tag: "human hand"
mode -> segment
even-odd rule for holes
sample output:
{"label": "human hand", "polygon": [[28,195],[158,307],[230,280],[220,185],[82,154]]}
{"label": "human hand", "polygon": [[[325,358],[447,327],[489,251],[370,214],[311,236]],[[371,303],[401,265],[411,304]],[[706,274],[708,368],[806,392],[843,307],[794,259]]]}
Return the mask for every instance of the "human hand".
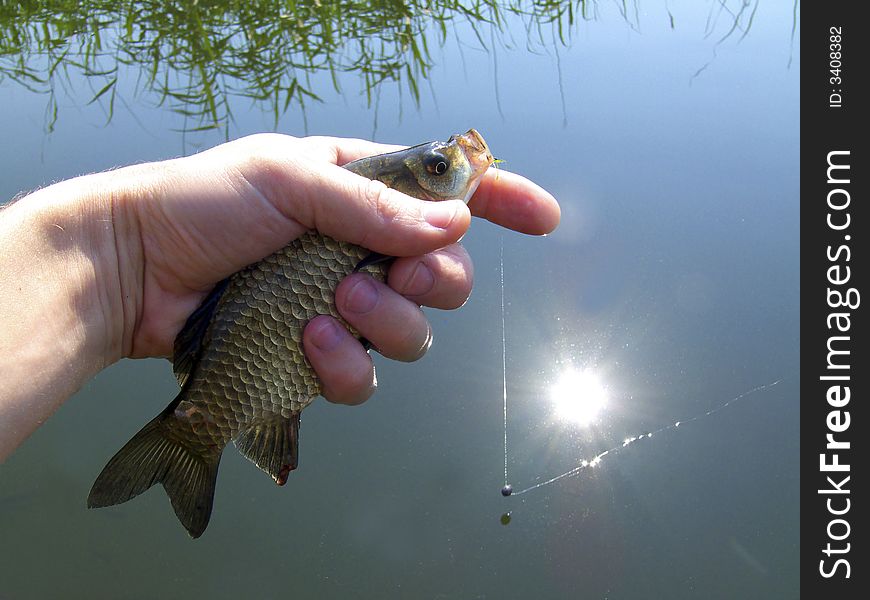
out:
{"label": "human hand", "polygon": [[[75,314],[61,321],[80,321],[66,354],[88,367],[78,368],[52,402],[32,417],[39,423],[94,372],[124,357],[170,356],[175,335],[216,282],[276,251],[309,229],[395,257],[385,285],[362,273],[349,276],[336,289],[338,312],[386,357],[413,361],[425,352],[431,338],[429,325],[418,305],[452,309],[464,303],[471,290],[473,268],[467,252],[457,243],[468,227],[471,213],[515,230],[539,235],[553,230],[560,219],[558,205],[550,195],[530,181],[505,171],[489,172],[467,207],[460,201],[434,203],[414,199],[338,167],[359,157],[391,151],[399,147],[349,139],[259,134],[228,143],[189,157],[134,166],[71,180],[38,191],[6,212],[36,213],[32,251],[21,243],[22,261],[60,248],[71,255],[73,282],[66,282]],[[329,316],[315,318],[304,331],[305,352],[322,381],[324,395],[331,401],[353,405],[366,399],[374,389],[373,364],[361,344]],[[47,309],[34,307],[29,318],[36,324]],[[36,292],[23,287],[22,298],[32,298]],[[58,339],[47,327],[46,342]]]}
{"label": "human hand", "polygon": [[[187,158],[153,164],[151,182],[141,184],[137,193],[116,206],[116,228],[130,222],[127,255],[138,252],[136,278],[120,286],[131,291],[133,306],[119,314],[136,316],[123,326],[126,356],[169,356],[175,335],[214,283],[277,250],[309,228],[384,254],[401,257],[393,263],[385,285],[360,272],[345,279],[335,292],[338,312],[384,355],[397,360],[415,360],[424,354],[431,339],[429,323],[417,305],[445,308],[461,307],[471,292],[473,266],[467,253],[457,241],[469,226],[469,212],[460,201],[434,203],[415,200],[336,167],[363,156],[391,151],[397,148],[358,140],[313,137],[299,139],[273,133],[248,137]],[[321,316],[307,326],[304,340],[306,354],[322,381],[324,397],[337,403],[356,404],[367,398],[375,388],[371,358],[359,342],[329,316]],[[547,193],[521,177],[501,171],[486,178],[470,204],[471,211],[521,231],[544,233],[554,228],[558,219],[558,206]]]}

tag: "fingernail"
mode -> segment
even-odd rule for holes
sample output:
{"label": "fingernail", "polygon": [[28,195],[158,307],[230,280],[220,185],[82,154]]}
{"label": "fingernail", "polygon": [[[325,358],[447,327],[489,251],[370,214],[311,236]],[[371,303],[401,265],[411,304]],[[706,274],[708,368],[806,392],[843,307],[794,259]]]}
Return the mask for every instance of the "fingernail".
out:
{"label": "fingernail", "polygon": [[423,261],[419,261],[411,275],[405,283],[400,293],[410,296],[417,296],[425,294],[432,290],[435,283],[434,274]]}
{"label": "fingernail", "polygon": [[423,218],[432,226],[441,229],[447,229],[457,215],[458,207],[456,203],[452,202],[432,202],[426,204],[423,209]]}
{"label": "fingernail", "polygon": [[352,312],[359,314],[363,314],[372,310],[377,304],[379,297],[379,293],[372,280],[368,277],[358,277],[347,294],[345,307]]}
{"label": "fingernail", "polygon": [[344,337],[339,325],[332,318],[321,318],[312,325],[316,328],[312,335],[311,340],[318,349],[325,351],[332,351],[337,347]]}

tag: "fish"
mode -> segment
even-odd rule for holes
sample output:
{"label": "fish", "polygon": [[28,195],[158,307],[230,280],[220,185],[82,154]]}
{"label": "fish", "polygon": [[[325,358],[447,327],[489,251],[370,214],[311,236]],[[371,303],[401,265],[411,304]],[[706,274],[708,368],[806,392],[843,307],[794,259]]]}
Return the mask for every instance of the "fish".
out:
{"label": "fish", "polygon": [[[93,484],[86,504],[92,509],[125,503],[160,482],[179,520],[193,539],[202,535],[211,519],[218,468],[223,450],[232,441],[238,450],[279,485],[285,485],[290,472],[298,467],[300,414],[321,392],[321,384],[303,352],[302,338],[305,325],[317,315],[332,315],[367,346],[367,342],[342,319],[335,306],[334,292],[342,278],[361,270],[384,282],[391,259],[356,245],[325,236],[312,229],[282,249],[219,282],[189,317],[173,343],[173,369],[180,387],[179,395],[111,458]],[[461,199],[468,202],[494,159],[483,137],[474,128],[463,134],[452,135],[446,142],[433,141],[394,152],[362,158],[344,165],[346,169],[419,199],[434,201]]]}

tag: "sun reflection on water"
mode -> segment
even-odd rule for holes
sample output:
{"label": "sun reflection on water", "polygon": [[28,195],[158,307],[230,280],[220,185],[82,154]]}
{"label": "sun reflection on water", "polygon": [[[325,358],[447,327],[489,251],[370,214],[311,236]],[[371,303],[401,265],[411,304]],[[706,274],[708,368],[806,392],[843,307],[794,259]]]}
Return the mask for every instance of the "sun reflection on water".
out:
{"label": "sun reflection on water", "polygon": [[550,395],[556,414],[560,420],[586,426],[595,422],[608,402],[608,391],[596,374],[588,370],[581,371],[573,368],[569,368],[563,372],[556,383],[551,386]]}

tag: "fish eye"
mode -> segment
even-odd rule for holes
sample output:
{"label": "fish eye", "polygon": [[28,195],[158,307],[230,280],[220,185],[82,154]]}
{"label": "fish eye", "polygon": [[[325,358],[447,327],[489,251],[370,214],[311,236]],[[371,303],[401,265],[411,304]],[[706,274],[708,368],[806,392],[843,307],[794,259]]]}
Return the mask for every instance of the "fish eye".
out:
{"label": "fish eye", "polygon": [[436,152],[430,152],[424,160],[424,165],[428,173],[440,176],[447,172],[449,168],[449,162],[445,156]]}

